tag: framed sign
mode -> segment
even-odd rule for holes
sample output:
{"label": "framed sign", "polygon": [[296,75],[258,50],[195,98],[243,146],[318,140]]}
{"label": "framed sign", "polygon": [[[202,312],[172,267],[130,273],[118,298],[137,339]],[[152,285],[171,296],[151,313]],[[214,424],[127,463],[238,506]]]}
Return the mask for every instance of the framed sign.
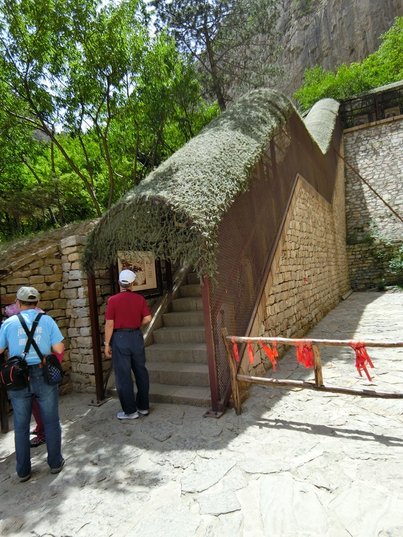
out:
{"label": "framed sign", "polygon": [[159,291],[161,283],[160,265],[152,252],[146,251],[117,251],[118,263],[118,272],[124,269],[129,269],[136,273],[136,278],[134,284],[134,291],[146,291],[148,295],[148,291]]}

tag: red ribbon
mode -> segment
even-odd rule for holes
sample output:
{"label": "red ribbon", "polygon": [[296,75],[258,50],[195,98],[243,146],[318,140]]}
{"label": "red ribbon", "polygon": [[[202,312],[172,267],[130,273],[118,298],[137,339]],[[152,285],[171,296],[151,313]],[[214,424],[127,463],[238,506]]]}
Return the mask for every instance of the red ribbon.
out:
{"label": "red ribbon", "polygon": [[264,351],[267,357],[270,361],[272,365],[273,371],[276,371],[277,362],[276,358],[278,358],[277,344],[275,342],[272,344],[272,348],[268,345],[264,344],[262,341],[258,341]]}
{"label": "red ribbon", "polygon": [[296,351],[297,361],[305,367],[308,368],[314,368],[314,356],[312,347],[311,343],[304,343],[296,346]]}
{"label": "red ribbon", "polygon": [[234,337],[231,337],[231,341],[233,345],[233,354],[236,362],[238,362],[240,361],[240,357],[239,356],[237,343],[235,342]]}
{"label": "red ribbon", "polygon": [[247,348],[248,354],[249,362],[252,366],[254,363],[254,359],[253,346],[252,342],[248,342],[247,344]]}
{"label": "red ribbon", "polygon": [[367,365],[374,369],[374,366],[368,354],[364,343],[350,343],[350,345],[354,350],[356,354],[356,367],[359,374],[362,378],[362,371],[364,371],[369,381],[372,381],[372,379],[368,372]]}

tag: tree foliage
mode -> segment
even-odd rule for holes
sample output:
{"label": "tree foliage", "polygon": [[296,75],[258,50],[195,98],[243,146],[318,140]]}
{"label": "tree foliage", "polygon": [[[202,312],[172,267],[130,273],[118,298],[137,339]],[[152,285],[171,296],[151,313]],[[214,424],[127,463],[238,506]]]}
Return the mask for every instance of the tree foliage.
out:
{"label": "tree foliage", "polygon": [[[221,110],[225,110],[227,104],[231,99],[231,91],[236,87],[242,91],[260,86],[267,77],[279,68],[275,64],[276,52],[275,25],[277,13],[275,0],[173,0],[169,3],[165,0],[151,0],[151,4],[155,9],[157,17],[157,28],[166,30],[174,37],[181,51],[191,56],[197,63],[198,68],[203,76],[204,87],[216,99]],[[271,62],[266,61],[268,57],[272,58]]]}
{"label": "tree foliage", "polygon": [[[0,128],[4,150],[0,158],[0,183],[2,191],[7,193],[0,208],[3,233],[11,233],[17,228],[29,230],[37,226],[60,225],[69,221],[101,214],[165,158],[183,144],[215,114],[202,100],[200,87],[192,65],[181,57],[172,39],[164,32],[153,38],[149,31],[149,17],[142,0],[125,0],[107,3],[100,0],[0,0]],[[26,217],[24,195],[33,199],[30,222]],[[13,192],[12,181],[16,181],[20,195]]]}
{"label": "tree foliage", "polygon": [[353,63],[348,66],[343,63],[335,72],[327,71],[318,66],[305,70],[304,85],[293,95],[303,110],[307,110],[317,101],[326,97],[331,97],[335,99],[345,99],[377,87],[390,83],[399,81],[403,79],[403,17],[398,17],[390,30],[383,35],[381,44],[378,50],[359,63]]}

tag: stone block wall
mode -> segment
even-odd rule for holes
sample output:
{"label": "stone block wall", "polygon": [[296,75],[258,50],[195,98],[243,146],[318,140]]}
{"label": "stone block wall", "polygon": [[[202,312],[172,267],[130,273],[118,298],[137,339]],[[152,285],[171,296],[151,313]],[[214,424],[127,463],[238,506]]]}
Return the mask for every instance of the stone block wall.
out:
{"label": "stone block wall", "polygon": [[15,302],[18,288],[25,285],[35,287],[41,295],[40,307],[55,319],[65,338],[65,351],[63,368],[66,372],[61,391],[66,392],[72,389],[70,373],[71,366],[70,347],[70,341],[67,335],[69,323],[67,312],[67,300],[63,290],[63,266],[62,255],[59,244],[55,243],[41,248],[11,261],[8,274],[0,279],[1,306],[5,306]]}
{"label": "stone block wall", "polygon": [[[25,240],[3,251],[3,255],[0,260],[0,300],[2,308],[15,302],[17,289],[25,284],[36,287],[41,295],[39,306],[56,321],[64,337],[65,351],[63,366],[66,373],[61,388],[61,393],[67,393],[72,390],[92,394],[96,392],[93,337],[97,338],[103,350],[104,318],[107,299],[113,292],[112,276],[109,268],[97,267],[94,274],[96,303],[98,314],[98,320],[91,320],[90,310],[88,277],[83,268],[82,259],[87,237],[95,222],[86,222],[81,224],[68,226],[64,229],[46,234],[37,239]],[[102,355],[102,363],[104,379],[111,366],[111,360]],[[157,299],[151,299],[147,301],[151,307]]]}
{"label": "stone block wall", "polygon": [[[346,165],[346,201],[347,243],[352,289],[361,289],[373,286],[383,277],[386,283],[395,283],[395,277],[389,270],[385,261],[392,250],[403,244],[403,224],[372,190],[368,187],[352,169]],[[403,115],[392,118],[344,130],[345,148],[345,159],[398,214],[403,215]]]}
{"label": "stone block wall", "polygon": [[[252,330],[251,336],[301,337],[339,303],[342,298],[350,289],[347,258],[345,246],[346,232],[344,214],[344,174],[340,165],[332,204],[330,204],[314,190],[312,186],[300,176],[297,181],[293,197],[277,248]],[[269,363],[266,358],[257,354],[253,366],[249,364],[247,359],[242,360],[241,371],[245,374],[263,375]]]}
{"label": "stone block wall", "polygon": [[[91,393],[95,393],[95,379],[92,334],[88,294],[88,278],[82,267],[81,259],[87,235],[94,223],[89,222],[74,227],[70,233],[68,228],[62,235],[58,233],[46,235],[39,241],[26,241],[20,252],[12,249],[5,253],[4,265],[8,268],[0,272],[0,285],[1,307],[15,302],[17,289],[24,284],[36,287],[41,294],[40,306],[56,321],[64,337],[65,351],[63,366],[66,373],[61,389],[62,394],[72,390]],[[111,293],[111,284],[108,269],[98,269],[95,275],[96,281],[96,292],[99,314],[99,333],[95,336],[103,340],[102,336],[106,299]],[[109,366],[108,360],[103,364],[106,370]]]}
{"label": "stone block wall", "polygon": [[361,290],[375,288],[381,290],[388,285],[402,284],[402,271],[398,272],[392,272],[389,266],[390,260],[397,255],[398,249],[402,244],[402,240],[389,243],[376,242],[365,242],[347,246],[348,255],[350,270],[351,285],[354,290]]}
{"label": "stone block wall", "polygon": [[[95,393],[95,380],[92,333],[92,324],[90,314],[88,283],[88,276],[82,268],[81,260],[86,240],[86,234],[77,234],[63,239],[60,243],[63,271],[63,294],[66,301],[67,337],[70,349],[70,376],[75,391]],[[97,283],[96,290],[98,309],[102,314],[102,305],[111,291],[110,283],[107,270],[98,270],[95,277]],[[98,321],[100,332],[94,336],[102,340],[103,319],[100,314]]]}

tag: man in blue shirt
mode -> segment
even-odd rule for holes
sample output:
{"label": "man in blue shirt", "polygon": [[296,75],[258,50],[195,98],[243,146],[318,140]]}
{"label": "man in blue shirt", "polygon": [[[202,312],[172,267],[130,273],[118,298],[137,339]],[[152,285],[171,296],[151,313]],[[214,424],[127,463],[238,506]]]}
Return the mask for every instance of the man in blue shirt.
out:
{"label": "man in blue shirt", "polygon": [[[31,476],[30,442],[29,438],[33,396],[37,398],[45,430],[47,450],[48,454],[47,461],[53,474],[60,472],[64,465],[64,460],[61,453],[61,431],[58,406],[58,385],[48,385],[43,376],[41,360],[32,344],[26,357],[29,368],[29,386],[18,390],[8,389],[8,394],[12,403],[16,453],[16,471],[21,482],[27,481]],[[54,353],[63,353],[64,349],[63,337],[55,321],[49,315],[42,315],[34,334],[34,339],[43,355]],[[2,324],[0,331],[0,354],[7,348],[9,357],[21,355],[24,351],[27,340],[27,336],[17,315],[13,315]],[[38,314],[36,310],[40,296],[38,291],[33,287],[21,287],[17,292],[17,300],[21,313],[29,330]]]}

